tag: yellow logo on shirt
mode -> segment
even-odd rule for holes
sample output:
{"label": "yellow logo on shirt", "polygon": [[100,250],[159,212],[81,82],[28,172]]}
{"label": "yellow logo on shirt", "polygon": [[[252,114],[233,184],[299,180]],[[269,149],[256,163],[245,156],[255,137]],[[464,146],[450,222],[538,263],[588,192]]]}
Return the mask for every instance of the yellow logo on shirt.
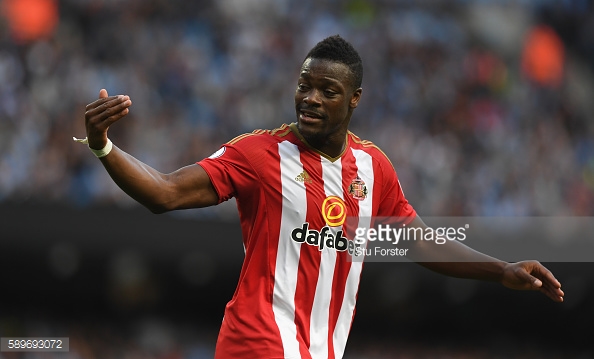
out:
{"label": "yellow logo on shirt", "polygon": [[304,169],[295,179],[296,181],[305,183],[310,184],[313,182],[313,181],[310,175]]}
{"label": "yellow logo on shirt", "polygon": [[323,201],[322,206],[322,215],[327,225],[333,227],[341,226],[345,222],[346,216],[346,205],[342,199],[336,196],[329,196]]}

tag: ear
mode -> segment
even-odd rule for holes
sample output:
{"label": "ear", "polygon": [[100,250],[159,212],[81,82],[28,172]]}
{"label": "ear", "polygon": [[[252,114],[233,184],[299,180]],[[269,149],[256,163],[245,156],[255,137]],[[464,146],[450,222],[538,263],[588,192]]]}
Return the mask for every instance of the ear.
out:
{"label": "ear", "polygon": [[362,92],[362,88],[359,88],[355,90],[350,100],[349,107],[351,109],[353,109],[357,107],[361,97]]}

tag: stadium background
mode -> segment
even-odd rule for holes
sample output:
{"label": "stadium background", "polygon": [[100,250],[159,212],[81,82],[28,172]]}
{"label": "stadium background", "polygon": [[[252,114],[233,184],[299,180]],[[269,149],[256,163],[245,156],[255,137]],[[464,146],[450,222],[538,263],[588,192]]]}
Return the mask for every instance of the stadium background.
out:
{"label": "stadium background", "polygon": [[[223,142],[254,128],[271,128],[294,120],[293,95],[297,72],[306,52],[321,38],[338,33],[354,44],[364,59],[363,99],[352,120],[352,131],[380,145],[396,166],[406,195],[422,216],[591,216],[594,208],[594,11],[591,0],[544,1],[410,1],[362,0],[334,1],[244,0],[195,1],[85,0],[2,0],[0,20],[0,336],[70,336],[71,353],[50,355],[0,353],[0,358],[211,358],[224,306],[235,288],[243,254],[234,204],[155,216],[130,200],[112,183],[98,161],[83,146],[72,143],[71,136],[84,137],[83,109],[104,87],[112,94],[128,94],[134,100],[130,115],[109,132],[115,144],[164,172],[209,156]],[[357,314],[345,358],[444,357],[594,357],[590,335],[592,316],[592,263],[546,263],[563,283],[567,298],[561,306],[536,293],[512,292],[494,284],[446,278],[407,263],[372,263],[364,271]]]}

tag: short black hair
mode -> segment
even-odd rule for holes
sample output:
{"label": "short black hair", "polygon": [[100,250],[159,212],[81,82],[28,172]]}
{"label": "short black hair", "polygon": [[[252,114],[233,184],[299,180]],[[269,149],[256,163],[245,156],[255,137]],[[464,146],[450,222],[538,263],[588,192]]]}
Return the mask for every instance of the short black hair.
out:
{"label": "short black hair", "polygon": [[353,84],[355,89],[361,87],[363,75],[363,70],[362,61],[358,53],[351,44],[338,35],[334,35],[326,38],[317,43],[309,52],[305,57],[304,61],[309,58],[321,59],[333,61],[344,64],[349,67],[353,77]]}

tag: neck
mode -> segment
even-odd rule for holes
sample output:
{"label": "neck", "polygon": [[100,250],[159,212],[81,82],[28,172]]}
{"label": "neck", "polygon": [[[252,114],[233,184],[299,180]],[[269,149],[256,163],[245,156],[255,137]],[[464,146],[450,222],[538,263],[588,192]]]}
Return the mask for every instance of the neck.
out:
{"label": "neck", "polygon": [[294,124],[293,129],[298,135],[299,138],[309,147],[315,150],[330,159],[339,157],[345,150],[347,138],[347,131],[338,131],[330,135],[324,136],[323,135],[317,136],[313,135],[305,136],[299,131],[298,125]]}

